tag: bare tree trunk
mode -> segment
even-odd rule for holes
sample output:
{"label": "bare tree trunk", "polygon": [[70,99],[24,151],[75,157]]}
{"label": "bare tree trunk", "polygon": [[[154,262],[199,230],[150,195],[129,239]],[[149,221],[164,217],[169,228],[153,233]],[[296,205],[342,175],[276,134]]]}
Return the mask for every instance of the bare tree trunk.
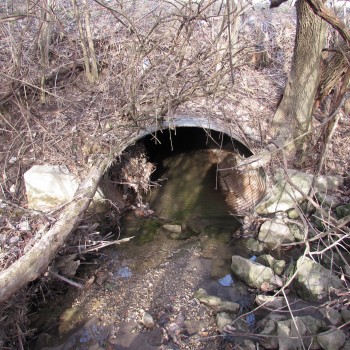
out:
{"label": "bare tree trunk", "polygon": [[90,25],[89,14],[87,5],[85,0],[84,1],[85,32],[84,31],[81,18],[77,4],[77,0],[72,0],[73,9],[75,15],[79,33],[81,46],[82,47],[84,63],[86,77],[90,83],[94,83],[98,80],[97,59],[95,54]]}
{"label": "bare tree trunk", "polygon": [[[241,21],[240,13],[243,7],[242,0],[226,0],[226,7],[221,26],[219,33],[216,39],[217,41],[217,53],[215,58],[216,66],[216,70],[218,71],[223,67],[222,61],[224,56],[229,52],[230,59],[230,63],[231,69],[234,67],[237,61],[236,53],[238,52],[238,39],[239,29]],[[223,36],[227,31],[227,38],[223,38]]]}
{"label": "bare tree trunk", "polygon": [[47,268],[49,264],[62,246],[66,239],[79,223],[82,217],[89,205],[96,191],[99,181],[112,161],[111,159],[105,156],[101,156],[96,161],[86,178],[77,190],[72,201],[66,208],[52,228],[33,246],[33,248],[8,268],[0,273],[0,303],[5,301],[21,288],[31,281],[39,277]]}
{"label": "bare tree trunk", "polygon": [[41,13],[41,27],[39,40],[40,56],[40,67],[41,65],[40,73],[40,102],[45,104],[46,100],[46,95],[45,91],[46,85],[46,76],[49,66],[49,47],[51,34],[50,21],[50,14],[51,0],[42,0]]}
{"label": "bare tree trunk", "polygon": [[88,44],[89,54],[91,69],[91,73],[93,81],[95,83],[98,79],[98,71],[97,60],[94,48],[90,23],[90,15],[88,6],[86,0],[83,0],[84,6],[85,27],[86,29],[86,36]]}
{"label": "bare tree trunk", "polygon": [[[310,131],[312,118],[312,112],[316,93],[320,78],[320,70],[321,52],[324,46],[327,32],[327,24],[313,12],[308,4],[305,0],[297,0],[297,13],[298,19],[297,24],[295,45],[290,76],[287,82],[282,100],[273,118],[273,131],[275,144],[280,147],[284,146],[288,143],[286,150],[289,155],[301,154],[305,151],[307,143],[307,137],[302,137],[302,135]],[[298,137],[298,141],[291,141]]]}

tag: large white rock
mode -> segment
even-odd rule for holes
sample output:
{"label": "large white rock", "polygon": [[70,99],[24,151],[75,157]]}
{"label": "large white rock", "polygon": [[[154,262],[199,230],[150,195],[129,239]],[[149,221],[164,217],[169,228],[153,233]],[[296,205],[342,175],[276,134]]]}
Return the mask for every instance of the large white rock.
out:
{"label": "large white rock", "polygon": [[325,300],[337,290],[340,290],[344,288],[343,284],[339,277],[318,263],[307,257],[302,256],[298,260],[296,265],[297,271],[293,284],[296,291],[301,298],[308,301],[317,302]]}
{"label": "large white rock", "polygon": [[[24,174],[24,178],[29,208],[37,210],[45,211],[66,203],[72,199],[79,185],[78,179],[71,173],[69,171],[65,165],[35,165]],[[95,196],[94,199],[98,200],[103,198],[102,193],[98,191]]]}
{"label": "large white rock", "polygon": [[232,258],[231,269],[234,275],[241,279],[247,284],[252,287],[265,290],[265,291],[274,289],[277,287],[281,287],[283,283],[279,277],[275,275],[272,269],[261,264],[255,262],[249,259],[234,255]]}
{"label": "large white rock", "polygon": [[264,222],[261,226],[259,231],[258,240],[264,244],[268,249],[277,249],[281,244],[285,244],[290,243],[296,241],[292,231],[290,229],[282,220],[278,219],[268,220]]}

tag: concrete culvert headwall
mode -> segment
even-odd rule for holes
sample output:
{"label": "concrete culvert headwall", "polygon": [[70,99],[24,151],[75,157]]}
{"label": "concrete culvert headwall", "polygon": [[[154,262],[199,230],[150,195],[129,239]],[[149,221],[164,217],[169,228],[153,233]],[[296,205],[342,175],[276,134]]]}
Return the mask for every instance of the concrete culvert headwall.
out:
{"label": "concrete culvert headwall", "polygon": [[204,118],[175,118],[169,123],[165,123],[160,127],[156,125],[150,127],[133,136],[125,149],[136,143],[140,143],[145,147],[148,160],[156,165],[169,155],[189,152],[200,149],[206,149],[210,151],[215,158],[215,162],[217,166],[217,182],[221,191],[225,196],[228,207],[231,213],[238,215],[244,215],[251,211],[264,195],[266,190],[266,178],[264,170],[262,168],[254,170],[244,171],[240,171],[235,168],[238,163],[243,159],[253,155],[253,153],[239,135],[228,130],[227,126],[218,121],[208,120]]}

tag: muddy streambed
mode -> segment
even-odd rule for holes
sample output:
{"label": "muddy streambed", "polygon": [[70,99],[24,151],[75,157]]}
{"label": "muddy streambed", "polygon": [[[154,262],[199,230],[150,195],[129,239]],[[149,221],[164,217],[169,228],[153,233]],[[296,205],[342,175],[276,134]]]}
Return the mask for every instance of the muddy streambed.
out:
{"label": "muddy streambed", "polygon": [[164,160],[158,171],[162,186],[152,191],[145,200],[154,212],[150,217],[143,216],[137,211],[130,211],[122,218],[122,237],[135,236],[132,240],[122,245],[107,248],[81,268],[78,279],[84,285],[83,289],[68,288],[65,292],[51,299],[42,300],[31,316],[33,328],[38,328],[38,335],[32,349],[208,349],[229,349],[229,339],[219,334],[215,322],[215,311],[200,303],[192,294],[202,287],[210,294],[242,304],[242,309],[249,308],[251,298],[245,285],[235,279],[232,284],[218,281],[230,273],[230,261],[233,254],[245,255],[238,242],[232,238],[239,225],[238,221],[229,213],[222,195],[216,187],[216,159],[211,150],[198,150],[172,156]]}

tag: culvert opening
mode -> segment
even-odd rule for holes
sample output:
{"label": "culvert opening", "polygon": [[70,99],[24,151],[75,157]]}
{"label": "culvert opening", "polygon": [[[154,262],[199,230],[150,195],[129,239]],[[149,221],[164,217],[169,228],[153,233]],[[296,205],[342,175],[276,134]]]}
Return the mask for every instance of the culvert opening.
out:
{"label": "culvert opening", "polygon": [[[223,132],[199,127],[180,126],[175,129],[167,129],[149,133],[137,139],[135,144],[126,148],[124,154],[126,161],[122,161],[112,169],[112,181],[124,185],[123,192],[124,198],[128,197],[126,194],[129,189],[129,205],[132,200],[136,206],[140,208],[146,206],[149,212],[154,212],[156,216],[167,221],[185,223],[201,218],[205,221],[212,220],[222,224],[228,220],[235,229],[238,225],[237,217],[244,216],[253,210],[254,206],[262,197],[265,191],[265,179],[263,169],[245,172],[240,172],[235,169],[236,164],[241,160],[252,155],[248,147],[236,139]],[[120,168],[125,172],[120,180]],[[139,178],[133,174],[139,172]],[[130,196],[130,186],[131,192],[135,196]]]}
{"label": "culvert opening", "polygon": [[221,188],[218,175],[218,165],[225,156],[230,153],[245,155],[251,154],[245,146],[223,133],[216,131],[193,127],[179,127],[174,130],[169,129],[144,137],[137,142],[145,147],[145,151],[150,162],[155,165],[155,170],[152,174],[151,180],[160,186],[151,190],[145,199],[157,216],[167,221],[189,227],[196,232],[211,231],[217,232],[237,229],[239,225],[239,220],[230,214],[230,209],[225,201],[226,197]]}
{"label": "culvert opening", "polygon": [[[96,342],[112,338],[114,346],[138,350],[157,337],[157,344],[168,344],[171,348],[176,340],[172,335],[175,319],[176,326],[186,331],[186,343],[194,344],[204,328],[208,335],[217,335],[217,326],[211,313],[206,311],[194,298],[207,298],[203,291],[221,300],[237,302],[243,307],[249,307],[252,299],[247,286],[231,278],[231,256],[237,254],[248,257],[249,253],[238,240],[232,240],[232,234],[239,225],[226,202],[227,195],[219,183],[217,167],[231,165],[230,160],[233,155],[249,156],[251,153],[247,147],[222,132],[195,127],[177,127],[176,132],[172,130],[159,131],[155,134],[149,133],[133,140],[136,145],[127,147],[119,163],[108,172],[110,177],[119,175],[118,184],[122,196],[129,196],[135,208],[125,212],[122,221],[123,235],[135,237],[125,244],[110,246],[94,258],[94,262],[88,260],[79,278],[86,281],[87,286],[78,292],[70,290],[55,303],[61,305],[57,313],[43,312],[38,319],[52,318],[59,327],[52,333],[50,346],[74,343],[77,348],[81,342]],[[142,180],[148,177],[152,183],[160,182],[160,186],[142,194],[142,202],[137,202],[136,189],[148,188],[149,182],[142,184]],[[154,324],[152,331],[146,331],[145,314]],[[202,349],[221,348],[219,337],[215,345],[210,343]],[[99,332],[89,333],[91,328]],[[109,227],[109,231],[119,232]],[[63,336],[68,328],[68,336]],[[190,348],[200,348],[195,345]]]}
{"label": "culvert opening", "polygon": [[169,224],[179,225],[190,228],[193,232],[214,231],[236,231],[240,224],[239,217],[247,214],[261,198],[265,191],[265,180],[263,170],[242,173],[235,170],[235,165],[243,158],[248,157],[253,154],[243,143],[223,132],[199,127],[180,126],[172,129],[170,128],[149,133],[137,139],[135,144],[126,148],[119,163],[111,171],[113,181],[123,186],[122,191],[124,196],[140,216],[153,216]]}

